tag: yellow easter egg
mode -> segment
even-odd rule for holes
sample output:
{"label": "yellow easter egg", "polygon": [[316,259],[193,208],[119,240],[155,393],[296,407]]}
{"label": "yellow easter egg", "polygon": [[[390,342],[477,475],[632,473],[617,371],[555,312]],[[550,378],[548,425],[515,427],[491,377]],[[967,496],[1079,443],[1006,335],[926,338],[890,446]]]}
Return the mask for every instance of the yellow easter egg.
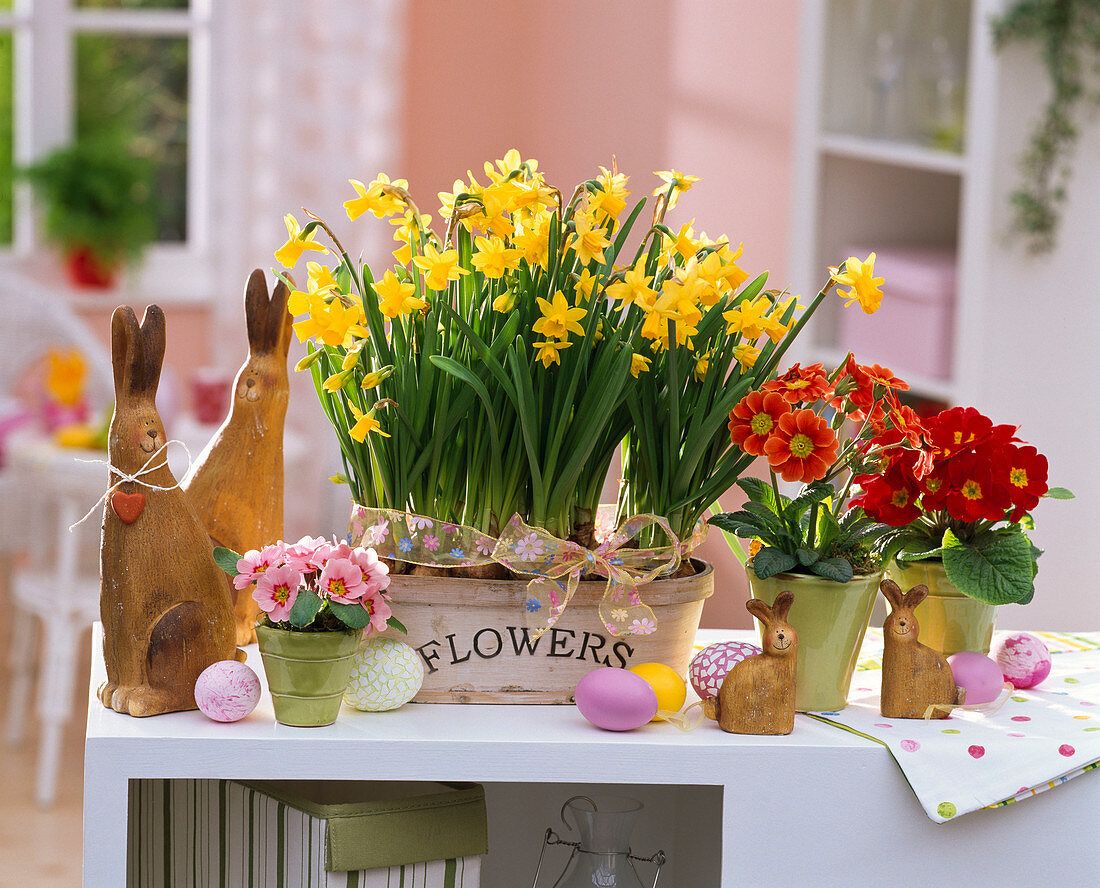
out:
{"label": "yellow easter egg", "polygon": [[[659,711],[678,712],[684,704],[686,697],[686,682],[674,669],[664,664],[651,662],[634,665],[629,670],[644,679],[653,689],[657,695]],[[662,720],[659,715],[654,717],[653,722]]]}

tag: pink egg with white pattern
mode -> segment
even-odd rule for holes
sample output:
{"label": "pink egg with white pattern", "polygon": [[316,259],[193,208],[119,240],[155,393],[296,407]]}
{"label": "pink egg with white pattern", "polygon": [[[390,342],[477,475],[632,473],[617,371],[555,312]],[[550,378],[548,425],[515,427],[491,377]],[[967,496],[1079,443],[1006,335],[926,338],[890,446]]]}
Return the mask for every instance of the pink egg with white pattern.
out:
{"label": "pink egg with white pattern", "polygon": [[1001,668],[1005,680],[1009,681],[1018,689],[1032,688],[1046,679],[1050,672],[1052,664],[1050,652],[1041,638],[1030,632],[1015,632],[998,635],[989,654]]}
{"label": "pink egg with white pattern", "polygon": [[198,677],[195,687],[195,700],[200,711],[212,720],[220,722],[232,722],[242,719],[254,710],[260,698],[261,691],[259,679],[254,671],[243,663],[233,660],[226,660],[212,663]]}
{"label": "pink egg with white pattern", "polygon": [[689,679],[693,688],[700,698],[704,700],[717,696],[723,681],[736,663],[761,653],[761,649],[756,645],[735,641],[727,641],[710,644],[702,650],[692,659],[689,669]]}

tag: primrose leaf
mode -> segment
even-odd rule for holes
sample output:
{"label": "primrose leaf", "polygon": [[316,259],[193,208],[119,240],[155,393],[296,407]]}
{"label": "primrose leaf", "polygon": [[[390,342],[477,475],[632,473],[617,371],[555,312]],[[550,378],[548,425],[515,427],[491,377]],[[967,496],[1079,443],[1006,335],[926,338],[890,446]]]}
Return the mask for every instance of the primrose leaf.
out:
{"label": "primrose leaf", "polygon": [[772,547],[765,547],[758,552],[753,559],[752,566],[754,572],[758,578],[765,579],[788,570],[796,566],[798,562],[795,556]]}
{"label": "primrose leaf", "polygon": [[216,564],[231,577],[235,577],[240,573],[236,566],[242,555],[228,548],[219,546],[214,548],[213,553],[213,557]]}
{"label": "primrose leaf", "polygon": [[294,627],[302,628],[310,624],[315,617],[321,606],[322,602],[318,595],[310,589],[301,589],[288,616],[289,621]]}
{"label": "primrose leaf", "polygon": [[363,629],[370,623],[370,613],[360,605],[352,605],[337,603],[330,600],[327,604],[335,616],[351,629]]}
{"label": "primrose leaf", "polygon": [[851,564],[845,558],[831,558],[819,560],[811,566],[811,571],[816,574],[839,583],[846,583],[852,579],[853,571]]}
{"label": "primrose leaf", "polygon": [[1026,603],[1034,594],[1033,579],[1034,561],[1029,540],[1021,533],[996,534],[978,547],[960,541],[950,529],[944,535],[942,558],[948,578],[959,590],[971,598],[991,604]]}

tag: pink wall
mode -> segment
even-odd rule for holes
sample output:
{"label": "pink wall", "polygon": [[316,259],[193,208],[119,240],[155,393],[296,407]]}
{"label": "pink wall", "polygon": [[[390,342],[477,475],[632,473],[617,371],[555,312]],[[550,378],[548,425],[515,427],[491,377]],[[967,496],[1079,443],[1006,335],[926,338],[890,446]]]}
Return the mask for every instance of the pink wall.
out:
{"label": "pink wall", "polygon": [[[403,162],[387,173],[406,177],[422,209],[437,212],[436,194],[471,169],[483,180],[481,165],[512,147],[537,160],[551,182],[566,190],[591,175],[614,154],[638,196],[651,192],[655,182],[651,171],[673,167],[703,178],[667,219],[674,227],[694,217],[696,230],[745,242],[746,268],[771,271],[777,286],[786,284],[789,193],[795,93],[797,4],[794,0],[754,3],[743,0],[624,0],[517,4],[500,0],[412,0],[407,7],[407,54]],[[701,553],[716,564],[716,594],[704,612],[704,626],[748,626],[744,574],[716,532]],[[722,505],[735,506],[737,497],[728,494]]]}

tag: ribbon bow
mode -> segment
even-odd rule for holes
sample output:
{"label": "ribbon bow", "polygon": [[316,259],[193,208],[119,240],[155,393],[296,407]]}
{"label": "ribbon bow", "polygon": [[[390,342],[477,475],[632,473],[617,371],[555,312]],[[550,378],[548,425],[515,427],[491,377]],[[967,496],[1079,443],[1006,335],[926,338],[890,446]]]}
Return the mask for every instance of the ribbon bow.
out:
{"label": "ribbon bow", "polygon": [[[537,639],[554,625],[573,596],[583,573],[595,573],[608,579],[599,607],[600,620],[613,636],[645,635],[656,631],[657,621],[653,611],[641,601],[637,587],[675,572],[681,562],[705,537],[707,525],[701,520],[690,538],[680,542],[664,518],[649,514],[636,515],[612,531],[594,551],[555,537],[543,529],[526,525],[518,515],[513,516],[498,539],[472,528],[414,514],[353,504],[349,526],[349,539],[358,545],[374,547],[380,557],[435,567],[463,567],[497,562],[518,573],[533,575],[523,609],[529,634]],[[644,530],[658,526],[669,539],[668,545],[649,548],[622,548]],[[614,508],[601,508],[597,526],[613,521]]]}
{"label": "ribbon bow", "polygon": [[[681,563],[681,544],[664,518],[646,513],[631,517],[594,550],[555,537],[544,530],[528,526],[516,514],[504,529],[493,552],[493,559],[517,572],[534,575],[527,587],[525,609],[527,626],[532,638],[538,638],[556,623],[572,598],[583,573],[593,573],[608,578],[598,609],[601,621],[613,636],[648,635],[657,629],[655,613],[639,598],[638,586],[675,572]],[[621,548],[649,527],[659,527],[669,539],[669,545],[653,548]]]}

